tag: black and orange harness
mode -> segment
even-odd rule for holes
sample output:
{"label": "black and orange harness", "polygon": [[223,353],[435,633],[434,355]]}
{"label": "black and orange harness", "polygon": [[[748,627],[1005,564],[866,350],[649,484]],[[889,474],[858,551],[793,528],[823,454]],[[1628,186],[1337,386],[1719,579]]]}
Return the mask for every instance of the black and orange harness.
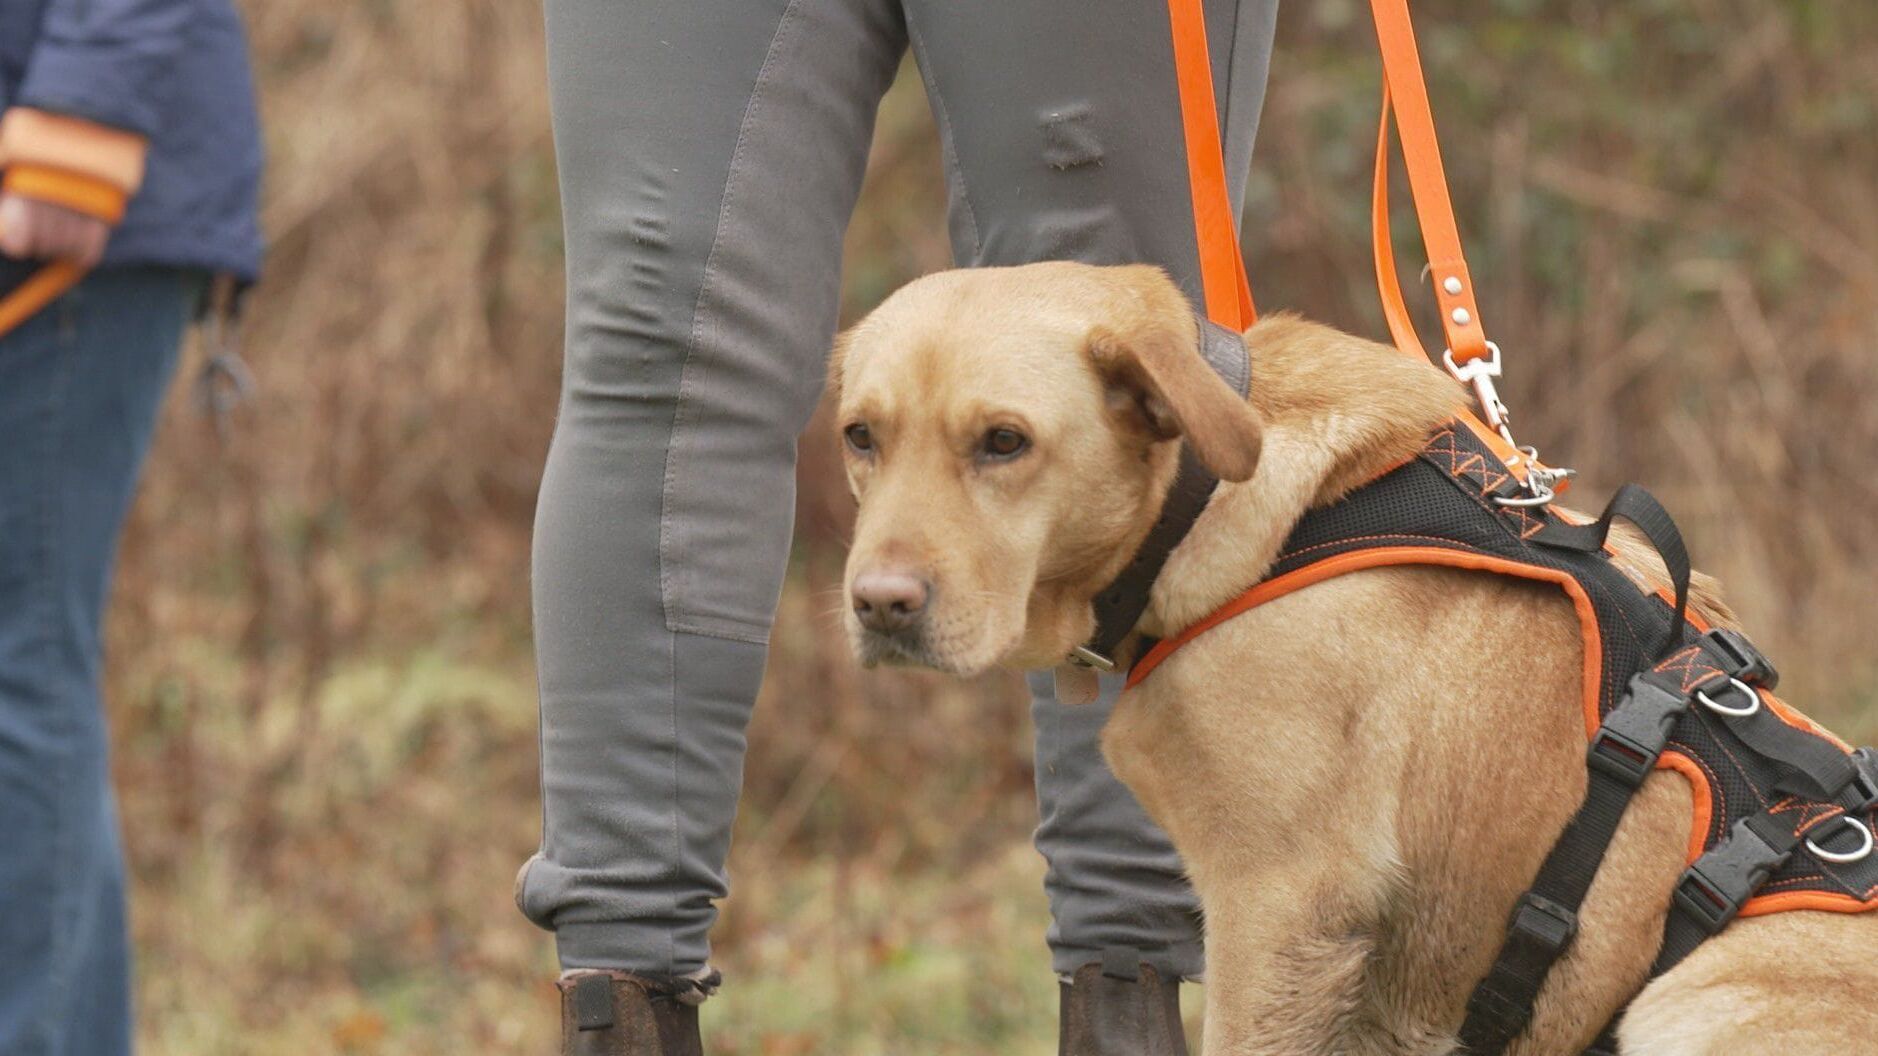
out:
{"label": "black and orange harness", "polygon": [[[1500,350],[1486,339],[1453,217],[1406,0],[1370,0],[1383,53],[1385,91],[1374,184],[1373,233],[1377,276],[1388,327],[1403,353],[1426,359],[1402,296],[1389,237],[1388,153],[1391,116],[1398,125],[1447,347],[1440,359],[1457,379],[1473,386],[1480,406],[1431,435],[1417,456],[1327,507],[1308,512],[1295,527],[1263,581],[1197,624],[1153,646],[1130,668],[1128,686],[1136,686],[1187,642],[1257,605],[1343,573],[1390,565],[1442,565],[1551,583],[1571,597],[1584,641],[1581,707],[1588,744],[1586,797],[1517,903],[1494,965],[1472,994],[1458,1038],[1471,1056],[1498,1054],[1525,1029],[1546,976],[1575,938],[1580,907],[1631,797],[1654,769],[1672,769],[1688,779],[1695,803],[1685,870],[1675,890],[1651,977],[1667,971],[1735,918],[1798,909],[1856,913],[1878,908],[1878,862],[1872,834],[1878,802],[1878,754],[1849,747],[1774,697],[1776,670],[1746,638],[1686,612],[1691,565],[1679,531],[1658,502],[1633,484],[1620,490],[1597,522],[1584,523],[1550,504],[1568,476],[1515,444],[1493,382],[1500,374]],[[1212,108],[1199,0],[1171,0],[1206,296],[1201,350],[1231,386],[1246,391],[1245,349],[1237,335],[1252,323],[1252,305],[1231,224],[1219,221],[1225,188],[1216,143],[1207,150]],[[1186,457],[1157,523],[1131,563],[1094,601],[1098,630],[1069,660],[1112,671],[1117,648],[1132,632],[1162,566],[1201,513],[1218,482]],[[1658,550],[1673,586],[1652,592],[1606,542],[1613,522],[1631,520]],[[1585,1056],[1614,1056],[1614,1024],[1604,1030]]]}
{"label": "black and orange harness", "polygon": [[[1298,522],[1264,580],[1193,627],[1152,647],[1131,669],[1129,686],[1140,683],[1187,642],[1253,607],[1337,575],[1378,566],[1413,564],[1471,569],[1552,583],[1574,601],[1585,641],[1582,695],[1589,775],[1586,797],[1517,906],[1496,965],[1475,991],[1461,1037],[1468,1053],[1497,1053],[1525,1027],[1545,976],[1575,936],[1578,910],[1630,798],[1653,769],[1673,769],[1688,778],[1696,801],[1686,871],[1678,885],[1653,973],[1665,972],[1735,917],[1802,908],[1856,913],[1878,907],[1878,855],[1872,855],[1873,808],[1878,806],[1878,771],[1870,749],[1855,753],[1772,696],[1775,669],[1744,637],[1685,613],[1689,560],[1673,523],[1646,491],[1626,486],[1598,522],[1580,524],[1548,506],[1511,505],[1525,490],[1470,429],[1453,424],[1437,432],[1414,459]],[[1621,566],[1604,540],[1615,517],[1633,519],[1658,548],[1675,584],[1673,592],[1649,593]]]}

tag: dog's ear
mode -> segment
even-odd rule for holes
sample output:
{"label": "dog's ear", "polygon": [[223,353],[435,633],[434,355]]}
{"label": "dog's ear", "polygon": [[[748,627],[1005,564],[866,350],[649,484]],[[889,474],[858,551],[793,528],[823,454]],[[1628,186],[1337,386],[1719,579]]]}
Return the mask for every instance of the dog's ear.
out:
{"label": "dog's ear", "polygon": [[1200,351],[1198,322],[1188,301],[1164,273],[1153,267],[1108,268],[1123,288],[1110,302],[1113,310],[1110,320],[1092,329],[1087,342],[1091,360],[1107,387],[1112,407],[1136,420],[1156,439],[1183,438],[1204,466],[1225,481],[1245,481],[1253,475],[1260,457],[1262,429],[1259,414],[1212,369]]}

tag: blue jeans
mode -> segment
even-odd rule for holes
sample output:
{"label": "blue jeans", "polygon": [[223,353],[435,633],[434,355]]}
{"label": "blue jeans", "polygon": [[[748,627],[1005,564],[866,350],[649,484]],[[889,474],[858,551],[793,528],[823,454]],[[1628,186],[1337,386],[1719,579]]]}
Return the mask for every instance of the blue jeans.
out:
{"label": "blue jeans", "polygon": [[[116,543],[200,282],[197,273],[172,269],[126,268],[96,272],[70,293],[0,340],[0,1056],[113,1056],[131,1051],[131,1019],[123,860],[109,777],[105,722],[100,699],[101,625]],[[26,268],[0,260],[0,291],[12,289]]]}

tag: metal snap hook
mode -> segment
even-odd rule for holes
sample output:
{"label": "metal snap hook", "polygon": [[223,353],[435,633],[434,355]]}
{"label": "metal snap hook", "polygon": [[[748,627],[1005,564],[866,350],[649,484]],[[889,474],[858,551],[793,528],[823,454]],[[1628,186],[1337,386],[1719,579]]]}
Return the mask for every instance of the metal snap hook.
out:
{"label": "metal snap hook", "polygon": [[1706,707],[1719,714],[1739,718],[1751,716],[1760,709],[1762,701],[1757,691],[1737,678],[1729,678],[1730,687],[1744,694],[1750,702],[1745,707],[1724,705],[1701,690],[1696,691],[1695,698]]}
{"label": "metal snap hook", "polygon": [[1830,851],[1822,848],[1810,834],[1805,841],[1807,848],[1816,856],[1825,861],[1841,864],[1858,862],[1869,856],[1874,851],[1874,837],[1869,825],[1848,814],[1838,816],[1838,820],[1857,831],[1862,838],[1861,847],[1855,852],[1844,853]]}
{"label": "metal snap hook", "polygon": [[1475,359],[1463,364],[1456,362],[1452,348],[1445,348],[1440,357],[1443,364],[1452,376],[1464,383],[1471,383],[1482,377],[1500,377],[1502,373],[1501,350],[1495,342],[1485,341],[1485,346],[1488,350],[1488,356]]}

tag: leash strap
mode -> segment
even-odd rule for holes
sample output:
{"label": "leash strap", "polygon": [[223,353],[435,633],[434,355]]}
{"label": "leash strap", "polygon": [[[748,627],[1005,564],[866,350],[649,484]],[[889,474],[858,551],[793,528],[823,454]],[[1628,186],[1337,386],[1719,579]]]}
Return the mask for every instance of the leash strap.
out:
{"label": "leash strap", "polygon": [[[1498,348],[1487,339],[1454,214],[1407,0],[1370,0],[1383,66],[1384,81],[1373,192],[1373,253],[1384,314],[1397,347],[1412,358],[1429,359],[1415,331],[1396,270],[1389,228],[1389,146],[1391,122],[1399,129],[1414,207],[1428,257],[1446,346],[1441,361],[1458,378],[1474,386],[1482,414],[1464,413],[1460,418],[1522,483],[1531,483],[1536,505],[1547,501],[1566,472],[1547,468],[1516,446],[1507,427],[1508,414],[1493,382],[1501,373]],[[1168,5],[1205,310],[1212,321],[1243,332],[1257,317],[1228,190],[1201,0],[1168,0]]]}
{"label": "leash strap", "polygon": [[[1429,259],[1444,335],[1454,363],[1462,368],[1491,356],[1454,212],[1407,0],[1370,0],[1383,65],[1384,81],[1374,189],[1373,249],[1385,316],[1398,347],[1408,354],[1428,358],[1413,328],[1396,272],[1389,234],[1388,160],[1391,118],[1400,132],[1413,203]],[[1168,0],[1181,112],[1207,316],[1222,325],[1243,330],[1257,318],[1236,235],[1237,219],[1231,209],[1217,118],[1202,0]]]}
{"label": "leash strap", "polygon": [[1391,234],[1390,149],[1392,125],[1399,130],[1413,204],[1427,257],[1446,347],[1439,360],[1455,377],[1473,387],[1481,413],[1462,413],[1460,420],[1522,484],[1531,483],[1536,505],[1542,504],[1569,473],[1540,465],[1534,452],[1517,447],[1507,426],[1510,416],[1494,385],[1502,370],[1498,346],[1487,339],[1458,229],[1406,0],[1372,0],[1371,7],[1383,60],[1383,84],[1372,187],[1372,251],[1380,303],[1394,345],[1407,356],[1424,362],[1431,358],[1417,335],[1397,271]]}
{"label": "leash strap", "polygon": [[[1389,230],[1388,166],[1391,119],[1399,127],[1414,206],[1429,259],[1448,349],[1441,357],[1451,372],[1475,385],[1486,420],[1464,413],[1460,419],[1522,484],[1560,479],[1564,473],[1547,470],[1513,444],[1492,380],[1500,373],[1498,350],[1486,338],[1453,211],[1407,0],[1370,0],[1385,74],[1373,196],[1375,265],[1386,318],[1399,350],[1414,357],[1428,358],[1415,332],[1396,272]],[[1255,308],[1237,235],[1238,218],[1232,209],[1212,79],[1203,0],[1167,0],[1206,320],[1236,336],[1255,322]],[[1094,600],[1099,625],[1094,639],[1072,652],[1073,662],[1112,671],[1114,651],[1145,609],[1155,576],[1210,498],[1217,482],[1186,454],[1160,520],[1125,572]],[[1543,505],[1552,495],[1549,485],[1533,488],[1534,498],[1520,505]]]}
{"label": "leash strap", "polygon": [[1203,0],[1168,0],[1168,9],[1201,276],[1205,316],[1212,321],[1240,333],[1253,324],[1256,313],[1237,234],[1239,217],[1232,208],[1225,168],[1222,137],[1212,79]]}
{"label": "leash strap", "polygon": [[[121,189],[103,180],[26,165],[14,165],[5,170],[5,191],[35,200],[55,204],[114,225],[122,219],[126,206],[126,195]],[[0,297],[0,337],[5,336],[73,287],[84,277],[85,269],[69,261],[50,261],[12,290]]]}
{"label": "leash strap", "polygon": [[0,338],[5,336],[73,287],[83,278],[85,271],[79,265],[65,261],[54,261],[43,266],[0,299]]}
{"label": "leash strap", "polygon": [[1423,238],[1446,342],[1455,364],[1464,367],[1491,354],[1465,259],[1451,200],[1420,57],[1406,0],[1370,0],[1381,53],[1385,81],[1374,193],[1378,203],[1373,234],[1385,313],[1401,348],[1425,356],[1414,336],[1388,249],[1388,129],[1392,113],[1399,132],[1413,201]]}

